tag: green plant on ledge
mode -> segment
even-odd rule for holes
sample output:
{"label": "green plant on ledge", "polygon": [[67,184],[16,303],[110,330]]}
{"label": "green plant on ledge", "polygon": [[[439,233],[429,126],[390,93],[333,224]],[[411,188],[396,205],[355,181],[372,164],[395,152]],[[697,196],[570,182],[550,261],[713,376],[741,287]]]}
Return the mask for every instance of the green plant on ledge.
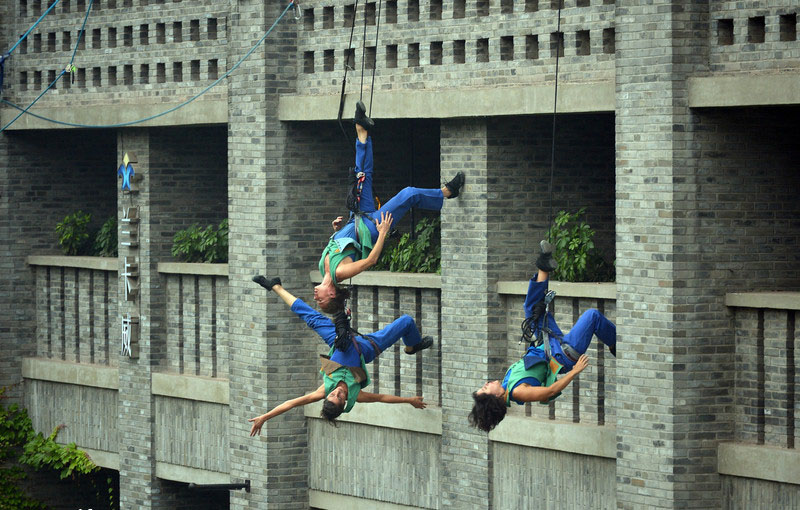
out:
{"label": "green plant on ledge", "polygon": [[103,257],[118,257],[118,251],[117,220],[116,216],[111,216],[102,226],[96,235],[93,245],[93,253],[98,256]]}
{"label": "green plant on ledge", "polygon": [[56,225],[55,230],[58,235],[58,243],[65,255],[75,255],[84,254],[88,246],[89,234],[88,229],[88,225],[91,220],[91,214],[83,212],[80,210],[66,216],[63,220]]}
{"label": "green plant on ledge", "polygon": [[228,220],[224,219],[216,229],[213,224],[202,228],[195,224],[184,230],[178,231],[173,239],[172,255],[184,262],[200,262],[207,263],[228,262]]}
{"label": "green plant on ledge", "polygon": [[441,265],[440,220],[423,218],[415,227],[416,238],[412,239],[409,233],[405,233],[396,241],[391,241],[385,246],[378,263],[375,267],[376,270],[386,270],[394,272],[441,273]]}
{"label": "green plant on ledge", "polygon": [[603,259],[597,251],[593,242],[595,231],[581,218],[585,213],[585,207],[572,214],[562,210],[556,216],[552,226],[547,232],[546,237],[555,247],[554,256],[559,266],[550,276],[555,280],[566,282],[597,282],[614,281],[614,267]]}

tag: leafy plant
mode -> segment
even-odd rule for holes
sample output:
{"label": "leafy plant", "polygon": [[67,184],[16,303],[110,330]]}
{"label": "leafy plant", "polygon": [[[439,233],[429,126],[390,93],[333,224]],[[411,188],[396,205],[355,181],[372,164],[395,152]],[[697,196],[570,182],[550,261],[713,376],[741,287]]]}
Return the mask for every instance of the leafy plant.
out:
{"label": "leafy plant", "polygon": [[102,226],[96,235],[93,245],[93,253],[98,256],[105,257],[118,257],[118,251],[117,220],[116,216],[111,216]]}
{"label": "leafy plant", "polygon": [[[63,425],[57,426],[46,439],[41,433],[35,432],[26,410],[13,403],[7,407],[3,402],[0,406],[0,467],[0,510],[13,509],[38,510],[46,508],[43,503],[27,496],[17,484],[27,476],[19,465],[26,465],[38,470],[48,467],[58,472],[61,479],[78,474],[84,475],[100,470],[86,454],[78,449],[74,443],[65,446],[55,442],[56,438]],[[7,389],[3,386],[0,390],[0,401]]]}
{"label": "leafy plant", "polygon": [[63,220],[56,225],[55,230],[58,235],[58,243],[62,250],[67,255],[76,255],[84,253],[89,240],[88,225],[91,220],[91,215],[80,210],[66,216]]}
{"label": "leafy plant", "polygon": [[415,227],[416,238],[412,239],[409,233],[403,234],[399,240],[391,242],[385,246],[378,264],[374,269],[398,272],[441,273],[441,248],[439,232],[440,228],[440,220],[424,218]]}
{"label": "leafy plant", "polygon": [[227,262],[228,254],[228,220],[224,219],[216,229],[212,224],[202,228],[195,224],[176,233],[173,239],[172,255],[185,262],[203,262],[207,263],[222,262]]}
{"label": "leafy plant", "polygon": [[551,275],[554,279],[567,282],[588,281],[614,281],[614,268],[599,255],[593,242],[595,231],[581,218],[585,213],[585,207],[573,214],[562,210],[556,216],[553,224],[546,234],[547,239],[555,246],[554,256],[559,266]]}

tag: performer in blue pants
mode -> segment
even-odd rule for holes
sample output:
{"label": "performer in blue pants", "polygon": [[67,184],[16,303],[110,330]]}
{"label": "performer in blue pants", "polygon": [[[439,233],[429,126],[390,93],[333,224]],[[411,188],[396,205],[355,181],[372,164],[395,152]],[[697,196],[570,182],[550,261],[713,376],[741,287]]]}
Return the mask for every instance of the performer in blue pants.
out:
{"label": "performer in blue pants", "polygon": [[414,354],[430,347],[434,342],[430,336],[422,338],[411,316],[403,315],[384,328],[369,335],[355,334],[345,322],[344,333],[351,344],[345,351],[335,348],[336,337],[342,334],[342,324],[336,324],[284,289],[279,278],[268,279],[263,276],[257,276],[252,279],[267,289],[273,291],[311,328],[316,332],[331,349],[327,356],[321,356],[323,384],[313,392],[285,402],[263,415],[250,419],[252,423],[251,436],[258,434],[266,421],[295,407],[305,405],[325,398],[321,416],[333,423],[342,412],[349,412],[357,402],[407,403],[417,408],[426,408],[422,396],[406,397],[370,393],[361,390],[371,382],[365,365],[399,340],[404,340],[406,354]]}
{"label": "performer in blue pants", "polygon": [[374,127],[373,121],[366,116],[364,104],[358,101],[354,120],[357,134],[356,149],[356,175],[360,182],[360,193],[352,201],[357,211],[346,223],[341,215],[332,222],[334,232],[323,252],[318,265],[323,282],[314,288],[314,299],[322,310],[331,314],[341,310],[348,295],[346,289],[338,288],[337,284],[360,273],[376,264],[393,221],[400,221],[412,207],[429,210],[441,210],[444,198],[457,198],[464,183],[464,173],[460,172],[440,189],[427,189],[407,187],[383,205],[380,209],[376,209],[372,188],[373,178],[373,162],[372,141],[368,131]]}
{"label": "performer in blue pants", "polygon": [[596,309],[588,310],[582,314],[568,333],[564,335],[558,327],[552,314],[546,310],[545,297],[547,292],[549,273],[558,266],[552,256],[552,245],[542,241],[542,251],[536,263],[539,272],[531,279],[524,306],[526,321],[532,338],[547,336],[541,345],[529,347],[523,357],[508,369],[502,382],[498,380],[488,382],[480,389],[473,393],[474,405],[468,417],[472,425],[487,432],[491,431],[504,417],[512,401],[521,404],[534,401],[546,404],[559,396],[561,392],[588,364],[588,358],[585,354],[593,336],[597,336],[610,350],[614,356],[616,351],[616,326]]}

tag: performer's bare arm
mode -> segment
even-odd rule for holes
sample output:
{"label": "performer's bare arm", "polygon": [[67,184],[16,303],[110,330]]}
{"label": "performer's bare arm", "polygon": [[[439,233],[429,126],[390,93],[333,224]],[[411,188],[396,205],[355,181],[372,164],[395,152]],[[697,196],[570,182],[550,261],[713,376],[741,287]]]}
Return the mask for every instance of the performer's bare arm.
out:
{"label": "performer's bare arm", "polygon": [[315,390],[315,391],[285,402],[277,406],[265,414],[248,420],[253,423],[250,433],[250,436],[260,435],[261,429],[264,423],[270,419],[286,412],[296,407],[306,405],[320,400],[324,398],[324,384]]}
{"label": "performer's bare arm", "polygon": [[546,401],[564,390],[575,377],[588,366],[588,358],[584,353],[579,359],[574,366],[572,370],[549,386],[533,386],[526,384],[522,384],[513,389],[511,396],[514,400],[524,402]]}

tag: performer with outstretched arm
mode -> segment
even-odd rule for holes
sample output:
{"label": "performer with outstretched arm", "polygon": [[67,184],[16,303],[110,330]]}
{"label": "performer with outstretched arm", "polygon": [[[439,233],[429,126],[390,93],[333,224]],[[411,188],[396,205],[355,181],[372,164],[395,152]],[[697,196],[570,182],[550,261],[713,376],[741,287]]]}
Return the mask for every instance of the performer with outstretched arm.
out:
{"label": "performer with outstretched arm", "polygon": [[[585,353],[594,334],[608,347],[615,356],[616,340],[616,326],[596,309],[590,309],[583,313],[569,332],[565,336],[558,327],[552,314],[547,311],[545,297],[547,293],[549,273],[556,269],[557,264],[552,255],[553,246],[544,240],[541,244],[541,252],[536,262],[538,271],[531,280],[524,305],[526,320],[523,324],[524,331],[527,327],[530,338],[542,338],[543,342],[537,346],[531,345],[523,357],[508,369],[502,382],[498,380],[488,382],[480,389],[473,393],[474,405],[468,417],[470,424],[489,433],[504,417],[512,401],[521,404],[528,402],[548,403],[557,397],[577,375],[587,367],[589,361]],[[547,339],[542,337],[545,332]]]}
{"label": "performer with outstretched arm", "polygon": [[376,209],[372,187],[373,179],[373,161],[372,140],[369,134],[375,123],[366,115],[364,104],[358,101],[354,121],[357,135],[356,146],[356,177],[360,179],[360,192],[350,196],[348,201],[356,211],[347,222],[340,215],[332,223],[334,232],[323,252],[318,265],[323,282],[314,288],[314,299],[323,311],[331,314],[341,310],[348,295],[346,289],[338,288],[337,284],[360,273],[376,264],[383,248],[386,236],[393,221],[400,221],[412,207],[429,210],[441,210],[444,198],[456,198],[459,194],[465,179],[462,171],[440,189],[405,188],[380,208]]}
{"label": "performer with outstretched arm", "polygon": [[[328,356],[321,355],[323,384],[314,391],[300,397],[284,402],[267,413],[249,420],[253,423],[250,436],[260,434],[260,429],[266,421],[291,409],[324,399],[321,416],[332,423],[343,412],[349,412],[356,402],[406,403],[421,409],[426,406],[421,396],[407,397],[370,393],[361,390],[371,382],[365,365],[402,338],[406,354],[414,354],[430,347],[434,340],[428,336],[422,338],[411,316],[403,315],[384,328],[369,335],[360,335],[349,328],[349,321],[344,313],[337,316],[337,324],[316,311],[284,289],[279,278],[269,278],[259,275],[253,281],[274,292],[331,347]],[[335,346],[338,337],[346,339],[345,348],[341,350]]]}

